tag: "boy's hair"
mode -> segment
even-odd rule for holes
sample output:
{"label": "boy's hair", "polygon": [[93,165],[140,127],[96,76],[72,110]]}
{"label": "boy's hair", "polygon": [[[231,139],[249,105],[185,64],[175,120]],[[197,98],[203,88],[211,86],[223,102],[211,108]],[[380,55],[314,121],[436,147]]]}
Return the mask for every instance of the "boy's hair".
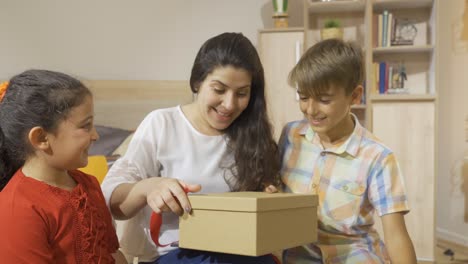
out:
{"label": "boy's hair", "polygon": [[231,66],[238,69],[246,70],[252,76],[250,99],[247,107],[235,121],[224,131],[227,138],[228,145],[235,156],[235,164],[230,167],[235,179],[226,181],[233,191],[262,190],[262,184],[280,184],[279,173],[280,164],[277,146],[273,138],[271,125],[267,113],[266,102],[264,90],[265,83],[264,78],[264,71],[258,54],[251,41],[240,33],[223,33],[208,40],[203,44],[197,54],[191,71],[190,84],[193,93],[197,93],[205,78],[219,67]]}
{"label": "boy's hair", "polygon": [[24,165],[24,163],[29,156],[33,154],[33,147],[29,144],[28,135],[30,130],[34,127],[38,126],[51,133],[55,133],[60,122],[66,119],[71,109],[81,104],[84,100],[86,95],[91,95],[90,90],[79,81],[65,74],[57,72],[42,70],[29,70],[13,77],[9,82],[4,96],[0,103],[0,190],[2,190],[17,170]]}
{"label": "boy's hair", "polygon": [[318,97],[322,94],[327,92],[330,87],[334,86],[337,88],[344,89],[346,95],[350,95],[355,88],[363,83],[364,75],[364,66],[362,49],[354,43],[344,41],[337,39],[329,39],[317,43],[306,51],[297,64],[291,71],[289,75],[289,84],[294,87],[297,83],[298,93],[309,96]]}

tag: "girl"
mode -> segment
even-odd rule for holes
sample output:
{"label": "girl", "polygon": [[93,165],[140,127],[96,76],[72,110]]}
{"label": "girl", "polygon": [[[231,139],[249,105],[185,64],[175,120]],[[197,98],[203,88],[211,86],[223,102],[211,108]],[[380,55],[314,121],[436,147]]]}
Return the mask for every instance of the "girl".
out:
{"label": "girl", "polygon": [[196,100],[189,104],[172,108],[156,110],[146,117],[136,131],[126,154],[113,165],[102,184],[103,191],[114,217],[127,220],[122,228],[120,239],[123,252],[131,257],[138,256],[140,261],[152,263],[274,263],[271,255],[254,258],[162,247],[158,247],[152,242],[148,226],[151,212],[171,211],[174,213],[163,213],[160,242],[166,244],[178,240],[178,217],[183,211],[190,212],[191,208],[184,189],[191,192],[260,191],[269,186],[268,191],[279,181],[279,158],[277,146],[272,137],[272,131],[267,116],[264,88],[264,73],[258,54],[250,41],[241,34],[231,33],[224,33],[205,42],[196,56],[190,79],[191,90],[196,94]]}
{"label": "girl", "polygon": [[93,104],[91,92],[79,81],[62,73],[40,70],[29,70],[12,78],[10,82],[0,86],[0,210],[2,214],[0,221],[0,259],[6,263],[112,263],[124,261],[122,254],[118,252],[118,241],[97,180],[93,177],[76,170],[87,165],[87,152],[92,142],[99,139],[93,124]]}

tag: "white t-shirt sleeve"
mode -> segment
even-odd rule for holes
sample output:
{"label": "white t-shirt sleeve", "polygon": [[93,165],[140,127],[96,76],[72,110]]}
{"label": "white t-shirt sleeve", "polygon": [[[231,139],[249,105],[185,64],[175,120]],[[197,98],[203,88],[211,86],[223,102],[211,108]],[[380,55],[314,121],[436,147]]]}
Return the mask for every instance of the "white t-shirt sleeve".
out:
{"label": "white t-shirt sleeve", "polygon": [[153,111],[145,117],[135,132],[133,137],[124,156],[116,161],[112,166],[106,176],[101,186],[107,205],[109,206],[110,199],[113,192],[117,186],[123,183],[133,183],[151,177],[160,176],[159,173],[160,164],[156,155],[157,151],[158,143],[156,127],[160,128],[164,126],[164,120],[161,115],[158,114],[158,111]]}

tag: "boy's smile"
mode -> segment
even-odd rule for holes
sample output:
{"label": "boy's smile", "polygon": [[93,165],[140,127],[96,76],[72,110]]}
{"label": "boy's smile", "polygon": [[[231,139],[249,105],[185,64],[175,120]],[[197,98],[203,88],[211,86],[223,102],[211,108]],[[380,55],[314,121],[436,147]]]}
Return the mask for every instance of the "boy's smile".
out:
{"label": "boy's smile", "polygon": [[310,124],[312,129],[318,134],[322,142],[324,142],[332,144],[338,141],[341,141],[351,135],[354,128],[354,122],[350,115],[351,105],[359,103],[362,93],[362,87],[358,86],[350,95],[346,95],[345,90],[332,86],[327,93],[315,97],[306,95],[300,95],[300,110],[304,113]]}

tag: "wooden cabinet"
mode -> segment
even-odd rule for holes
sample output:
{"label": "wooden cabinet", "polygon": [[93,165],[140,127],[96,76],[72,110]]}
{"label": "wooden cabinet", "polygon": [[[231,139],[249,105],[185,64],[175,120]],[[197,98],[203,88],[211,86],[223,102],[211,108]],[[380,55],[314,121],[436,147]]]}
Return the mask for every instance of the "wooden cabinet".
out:
{"label": "wooden cabinet", "polygon": [[416,251],[419,260],[428,260],[433,261],[435,257],[435,194],[436,171],[435,164],[435,103],[431,100],[424,101],[384,101],[373,104],[372,115],[373,133],[379,137],[386,145],[394,151],[398,160],[405,179],[405,184],[411,212],[405,216],[406,225]]}
{"label": "wooden cabinet", "polygon": [[302,55],[304,34],[302,28],[293,28],[284,30],[259,30],[259,53],[265,72],[265,79],[266,87],[265,91],[267,99],[269,113],[274,129],[274,135],[276,140],[278,140],[282,129],[287,122],[303,119],[303,115],[299,108],[296,92],[296,88],[292,87],[288,84],[288,76],[298,59]]}

